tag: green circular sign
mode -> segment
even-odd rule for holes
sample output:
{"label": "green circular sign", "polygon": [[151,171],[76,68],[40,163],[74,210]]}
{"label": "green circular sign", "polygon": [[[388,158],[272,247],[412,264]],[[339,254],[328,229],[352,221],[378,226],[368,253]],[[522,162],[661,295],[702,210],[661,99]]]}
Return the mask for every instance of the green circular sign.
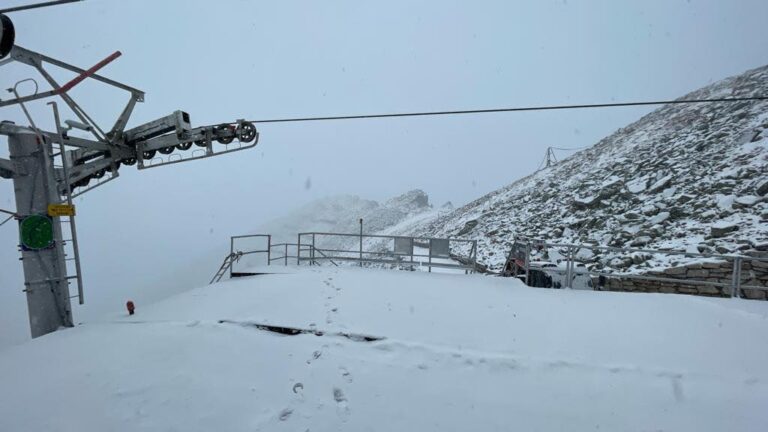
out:
{"label": "green circular sign", "polygon": [[21,220],[20,225],[20,229],[21,243],[24,248],[35,250],[49,248],[53,243],[53,226],[52,221],[49,217],[42,215],[30,215]]}

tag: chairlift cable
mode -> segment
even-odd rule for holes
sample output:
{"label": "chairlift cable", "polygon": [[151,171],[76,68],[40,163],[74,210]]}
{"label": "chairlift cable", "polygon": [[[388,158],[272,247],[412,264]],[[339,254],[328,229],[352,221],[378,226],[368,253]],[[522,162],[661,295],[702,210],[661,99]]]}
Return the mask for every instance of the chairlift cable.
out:
{"label": "chairlift cable", "polygon": [[0,14],[2,14],[27,10],[45,7],[63,4],[84,1],[82,0],[54,0],[56,1],[51,1],[33,4],[25,5],[14,7],[4,9],[0,10]]}
{"label": "chairlift cable", "polygon": [[716,103],[731,103],[768,100],[768,96],[755,96],[751,97],[718,98],[710,99],[686,99],[655,101],[643,101],[611,103],[582,104],[568,105],[554,105],[502,108],[466,110],[416,112],[354,115],[284,118],[250,120],[251,123],[278,123],[299,122],[366,119],[410,117],[438,116],[472,114],[479,114],[513,112],[540,111],[585,109],[665,105]]}

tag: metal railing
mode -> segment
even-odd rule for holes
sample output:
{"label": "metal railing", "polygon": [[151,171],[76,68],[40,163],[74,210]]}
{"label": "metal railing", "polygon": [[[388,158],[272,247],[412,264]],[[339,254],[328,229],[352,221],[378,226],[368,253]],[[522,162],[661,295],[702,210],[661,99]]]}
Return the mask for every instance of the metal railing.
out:
{"label": "metal railing", "polygon": [[[250,235],[246,235],[232,236],[230,239],[230,256],[237,255],[239,256],[237,262],[244,256],[256,254],[266,254],[266,258],[268,265],[271,261],[271,235],[265,234],[254,234]],[[266,247],[262,249],[254,249],[243,251],[236,249],[236,240],[241,239],[252,239],[255,238],[266,238]],[[229,267],[229,273],[230,279],[234,271],[234,261]]]}
{"label": "metal railing", "polygon": [[[297,266],[304,262],[315,265],[327,260],[337,266],[339,262],[348,262],[362,264],[388,265],[395,267],[407,267],[412,269],[416,267],[426,267],[430,273],[435,268],[462,270],[467,273],[476,271],[477,241],[473,240],[383,235],[315,232],[304,232],[297,235]],[[345,246],[354,243],[358,244],[357,248]]]}
{"label": "metal railing", "polygon": [[[547,273],[565,274],[565,288],[571,288],[576,274],[585,274],[593,278],[613,278],[646,281],[678,285],[696,285],[722,288],[723,292],[733,297],[739,297],[744,289],[768,291],[768,286],[744,284],[743,267],[745,262],[768,262],[768,258],[737,255],[710,254],[668,250],[641,249],[581,244],[549,243],[543,240],[533,240],[527,239],[516,241],[507,260],[508,263],[514,260],[521,261],[525,272],[526,284],[530,283],[530,273],[534,257],[541,255],[550,248],[563,258],[560,262],[565,261],[565,269],[550,267],[539,269]],[[630,273],[611,269],[604,271],[587,265],[582,271],[576,271],[576,264],[580,261],[577,256],[582,249],[594,253],[604,252],[617,254],[614,258],[628,258],[633,254],[677,256],[689,258],[699,258],[714,263],[730,263],[730,280],[706,280],[681,274],[681,278],[663,276],[668,274],[663,269],[657,270],[649,269],[646,274]],[[677,267],[688,270],[699,270],[690,267],[698,263],[694,261],[679,263],[671,268]],[[647,273],[660,273],[651,276]]]}
{"label": "metal railing", "polygon": [[[239,235],[230,237],[230,252],[228,257],[238,257],[225,262],[214,277],[220,279],[227,270],[230,276],[241,274],[235,268],[235,263],[241,263],[248,255],[265,255],[265,265],[283,264],[287,266],[289,263],[319,265],[326,262],[338,267],[341,262],[350,262],[362,264],[390,265],[409,268],[426,267],[429,272],[434,268],[461,270],[467,273],[476,271],[477,242],[474,240],[357,234],[311,232],[298,234],[297,243],[282,242],[272,244],[272,235],[266,234]],[[244,240],[263,239],[262,245],[255,247],[238,244]],[[351,242],[356,239],[357,248],[348,248],[343,244]]]}

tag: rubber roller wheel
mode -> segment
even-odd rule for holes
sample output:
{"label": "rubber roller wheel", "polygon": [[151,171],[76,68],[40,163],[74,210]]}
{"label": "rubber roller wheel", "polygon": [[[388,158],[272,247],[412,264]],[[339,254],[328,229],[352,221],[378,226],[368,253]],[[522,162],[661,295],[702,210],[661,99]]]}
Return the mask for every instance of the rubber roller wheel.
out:
{"label": "rubber roller wheel", "polygon": [[96,171],[93,175],[94,178],[98,179],[103,178],[106,172],[106,169],[101,169],[103,170]]}
{"label": "rubber roller wheel", "polygon": [[196,140],[198,141],[194,141],[194,143],[196,146],[203,147],[207,147],[207,144],[205,140]]}
{"label": "rubber roller wheel", "polygon": [[252,123],[248,122],[244,122],[239,124],[237,131],[237,135],[240,142],[248,143],[254,140],[257,132],[255,127]]}
{"label": "rubber roller wheel", "polygon": [[128,166],[132,166],[136,164],[137,160],[136,158],[127,158],[122,160],[122,163]]}
{"label": "rubber roller wheel", "polygon": [[88,176],[74,183],[73,184],[74,187],[84,187],[88,185],[90,181],[91,176]]}
{"label": "rubber roller wheel", "polygon": [[[235,136],[234,135],[223,137],[225,136],[217,136],[216,141],[221,144],[230,144],[234,140]],[[227,124],[221,124],[220,126],[215,126],[213,130],[215,135],[218,135],[219,132],[226,131],[230,131],[234,128]]]}
{"label": "rubber roller wheel", "polygon": [[175,146],[171,146],[169,147],[162,148],[158,150],[161,154],[167,155],[173,153],[174,149],[175,151]]}
{"label": "rubber roller wheel", "polygon": [[12,49],[14,45],[15,39],[15,29],[13,24],[11,20],[5,15],[0,14],[0,59],[4,58],[9,54]]}
{"label": "rubber roller wheel", "polygon": [[156,155],[156,151],[154,150],[150,150],[148,151],[143,151],[142,155],[144,160],[151,159]]}
{"label": "rubber roller wheel", "polygon": [[176,146],[177,149],[184,151],[188,150],[192,145],[194,143],[190,142],[184,142],[186,143],[181,143],[177,145]]}

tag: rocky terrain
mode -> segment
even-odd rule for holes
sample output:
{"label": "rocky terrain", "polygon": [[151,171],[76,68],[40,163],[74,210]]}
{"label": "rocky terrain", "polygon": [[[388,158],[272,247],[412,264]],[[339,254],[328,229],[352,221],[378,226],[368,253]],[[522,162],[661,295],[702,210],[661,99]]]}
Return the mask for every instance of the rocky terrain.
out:
{"label": "rocky terrain", "polygon": [[[480,240],[479,259],[493,269],[501,269],[510,246],[516,237],[529,237],[571,243],[709,253],[759,255],[768,250],[768,101],[686,104],[664,106],[552,167],[539,171],[449,213],[409,228],[407,234],[441,237],[473,238]],[[720,98],[768,95],[768,65],[718,82],[682,97],[686,99]],[[632,256],[588,251],[578,256],[587,265],[612,271],[646,271],[684,264],[685,259],[638,254]]]}

